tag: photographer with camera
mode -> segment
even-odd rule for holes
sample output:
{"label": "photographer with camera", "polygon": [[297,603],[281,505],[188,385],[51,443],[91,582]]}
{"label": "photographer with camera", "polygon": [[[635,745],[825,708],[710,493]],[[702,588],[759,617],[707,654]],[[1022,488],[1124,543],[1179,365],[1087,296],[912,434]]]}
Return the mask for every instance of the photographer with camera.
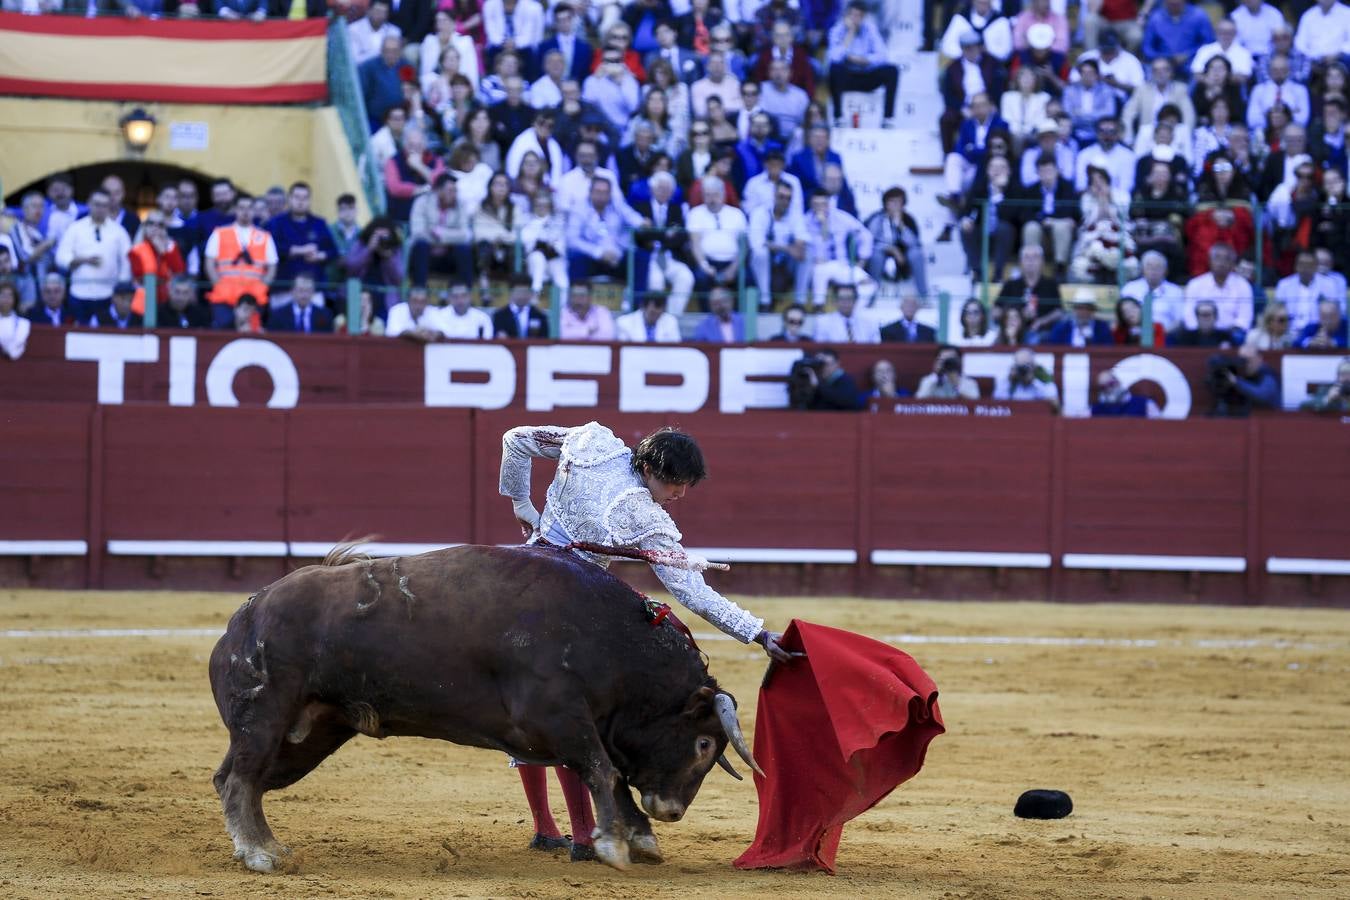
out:
{"label": "photographer with camera", "polygon": [[366,287],[382,287],[383,291],[379,293],[372,291],[372,298],[376,300],[373,312],[383,320],[388,309],[399,302],[399,292],[403,279],[403,273],[400,230],[396,224],[386,216],[373,218],[360,233],[349,249],[344,262],[347,276],[359,279]]}
{"label": "photographer with camera", "polygon": [[814,356],[805,356],[794,363],[788,377],[789,406],[794,409],[813,410],[857,411],[864,408],[865,402],[855,382],[840,365],[837,351],[824,347]]}
{"label": "photographer with camera", "polygon": [[1208,375],[1206,380],[1214,399],[1214,406],[1209,415],[1216,417],[1247,417],[1255,409],[1279,409],[1280,387],[1276,373],[1263,362],[1262,354],[1252,346],[1244,346],[1236,356],[1221,354],[1210,358]]}
{"label": "photographer with camera", "polygon": [[1050,372],[1037,364],[1033,350],[1024,347],[1015,351],[1012,366],[1007,374],[996,378],[993,397],[997,400],[1012,401],[1039,401],[1048,403],[1053,412],[1058,412],[1060,408],[1059,395]]}
{"label": "photographer with camera", "polygon": [[945,344],[940,346],[933,367],[933,372],[922,378],[914,395],[919,399],[955,399],[978,400],[980,396],[979,387],[975,380],[963,374],[962,355],[960,349],[954,346]]}
{"label": "photographer with camera", "polygon": [[1339,363],[1337,369],[1337,382],[1321,387],[1314,396],[1309,398],[1300,405],[1301,410],[1319,413],[1350,413],[1350,357],[1345,357]]}

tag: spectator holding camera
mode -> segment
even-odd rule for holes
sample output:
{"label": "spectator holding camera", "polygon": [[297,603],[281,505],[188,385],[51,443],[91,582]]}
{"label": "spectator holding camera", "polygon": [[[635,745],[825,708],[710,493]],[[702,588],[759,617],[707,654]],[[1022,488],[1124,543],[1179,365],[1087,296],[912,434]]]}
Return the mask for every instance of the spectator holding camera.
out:
{"label": "spectator holding camera", "polygon": [[1015,351],[1013,361],[1008,374],[996,377],[993,399],[1008,401],[1038,401],[1047,403],[1055,413],[1060,409],[1058,392],[1050,372],[1037,364],[1034,353],[1031,349],[1023,347]]}
{"label": "spectator holding camera", "polygon": [[856,411],[864,408],[864,399],[851,376],[840,365],[837,351],[824,347],[814,356],[805,357],[795,362],[789,374],[788,385],[790,406],[795,409],[838,411]]}
{"label": "spectator holding camera", "polygon": [[1264,363],[1261,352],[1252,347],[1243,347],[1235,357],[1225,354],[1210,357],[1207,382],[1212,392],[1214,403],[1210,415],[1217,417],[1247,417],[1253,410],[1277,409],[1281,397],[1278,379],[1273,369]]}
{"label": "spectator holding camera", "polygon": [[369,222],[350,247],[344,261],[347,275],[358,279],[365,285],[384,287],[384,297],[374,303],[375,314],[382,319],[386,310],[398,301],[398,292],[403,279],[403,273],[400,232],[397,226],[388,217],[376,217]]}
{"label": "spectator holding camera", "polygon": [[1091,407],[1091,417],[1117,417],[1158,418],[1162,414],[1155,401],[1150,398],[1134,394],[1124,387],[1115,371],[1108,369],[1098,376],[1098,395]]}
{"label": "spectator holding camera", "polygon": [[939,348],[934,364],[932,372],[921,379],[915,394],[917,399],[955,399],[978,400],[980,395],[979,387],[975,380],[963,374],[962,355],[960,349],[952,345],[944,345]]}
{"label": "spectator holding camera", "polygon": [[1321,387],[1315,395],[1302,403],[1299,409],[1319,413],[1350,413],[1350,357],[1344,357],[1337,366],[1337,379],[1335,383]]}

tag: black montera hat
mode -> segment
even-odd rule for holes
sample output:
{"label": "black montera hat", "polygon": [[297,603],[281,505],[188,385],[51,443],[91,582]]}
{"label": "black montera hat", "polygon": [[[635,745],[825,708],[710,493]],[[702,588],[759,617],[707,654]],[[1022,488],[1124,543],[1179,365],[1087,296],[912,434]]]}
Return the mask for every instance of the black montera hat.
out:
{"label": "black montera hat", "polygon": [[1070,815],[1073,809],[1072,801],[1068,794],[1059,790],[1033,789],[1025,792],[1019,797],[1014,809],[1014,814],[1021,818],[1048,819],[1059,819]]}

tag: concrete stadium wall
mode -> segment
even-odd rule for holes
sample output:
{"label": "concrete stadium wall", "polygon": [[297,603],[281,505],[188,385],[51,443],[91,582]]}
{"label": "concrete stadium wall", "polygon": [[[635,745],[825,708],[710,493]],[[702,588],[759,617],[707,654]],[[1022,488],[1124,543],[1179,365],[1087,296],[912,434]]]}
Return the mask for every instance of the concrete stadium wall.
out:
{"label": "concrete stadium wall", "polygon": [[[1184,601],[1350,605],[1350,432],[1339,421],[1292,417],[1159,423],[1034,417],[993,419],[830,415],[763,411],[730,416],[711,412],[676,416],[606,413],[602,418],[629,442],[670,420],[699,435],[713,475],[672,509],[689,545],[734,564],[711,580],[725,591],[905,597]],[[583,410],[547,413],[336,404],[289,410],[10,402],[0,416],[0,584],[122,588],[209,588],[250,592],[346,537],[378,534],[385,553],[406,553],[452,543],[510,543],[520,539],[509,506],[496,492],[501,433],[524,420],[576,424],[596,415]],[[619,572],[646,588],[655,584],[646,568],[626,564]],[[535,495],[539,504],[553,466],[536,466]]]}

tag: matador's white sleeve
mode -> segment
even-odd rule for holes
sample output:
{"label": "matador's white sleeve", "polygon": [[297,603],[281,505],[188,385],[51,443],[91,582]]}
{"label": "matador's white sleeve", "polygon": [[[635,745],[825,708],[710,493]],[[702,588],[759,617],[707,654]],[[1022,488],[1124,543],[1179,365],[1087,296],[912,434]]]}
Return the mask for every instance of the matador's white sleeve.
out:
{"label": "matador's white sleeve", "polygon": [[540,515],[534,508],[530,498],[532,458],[558,459],[561,454],[561,446],[570,429],[557,426],[524,426],[508,430],[502,437],[502,457],[499,480],[499,494],[512,499],[517,517],[526,520],[537,527]]}
{"label": "matador's white sleeve", "polygon": [[[654,501],[646,488],[635,488],[619,494],[606,512],[606,526],[614,544],[647,550],[683,552],[680,542],[681,536],[673,521],[661,506]],[[763,628],[763,620],[746,611],[707,585],[700,571],[654,564],[653,571],[681,604],[725,633],[744,643],[752,642]]]}

